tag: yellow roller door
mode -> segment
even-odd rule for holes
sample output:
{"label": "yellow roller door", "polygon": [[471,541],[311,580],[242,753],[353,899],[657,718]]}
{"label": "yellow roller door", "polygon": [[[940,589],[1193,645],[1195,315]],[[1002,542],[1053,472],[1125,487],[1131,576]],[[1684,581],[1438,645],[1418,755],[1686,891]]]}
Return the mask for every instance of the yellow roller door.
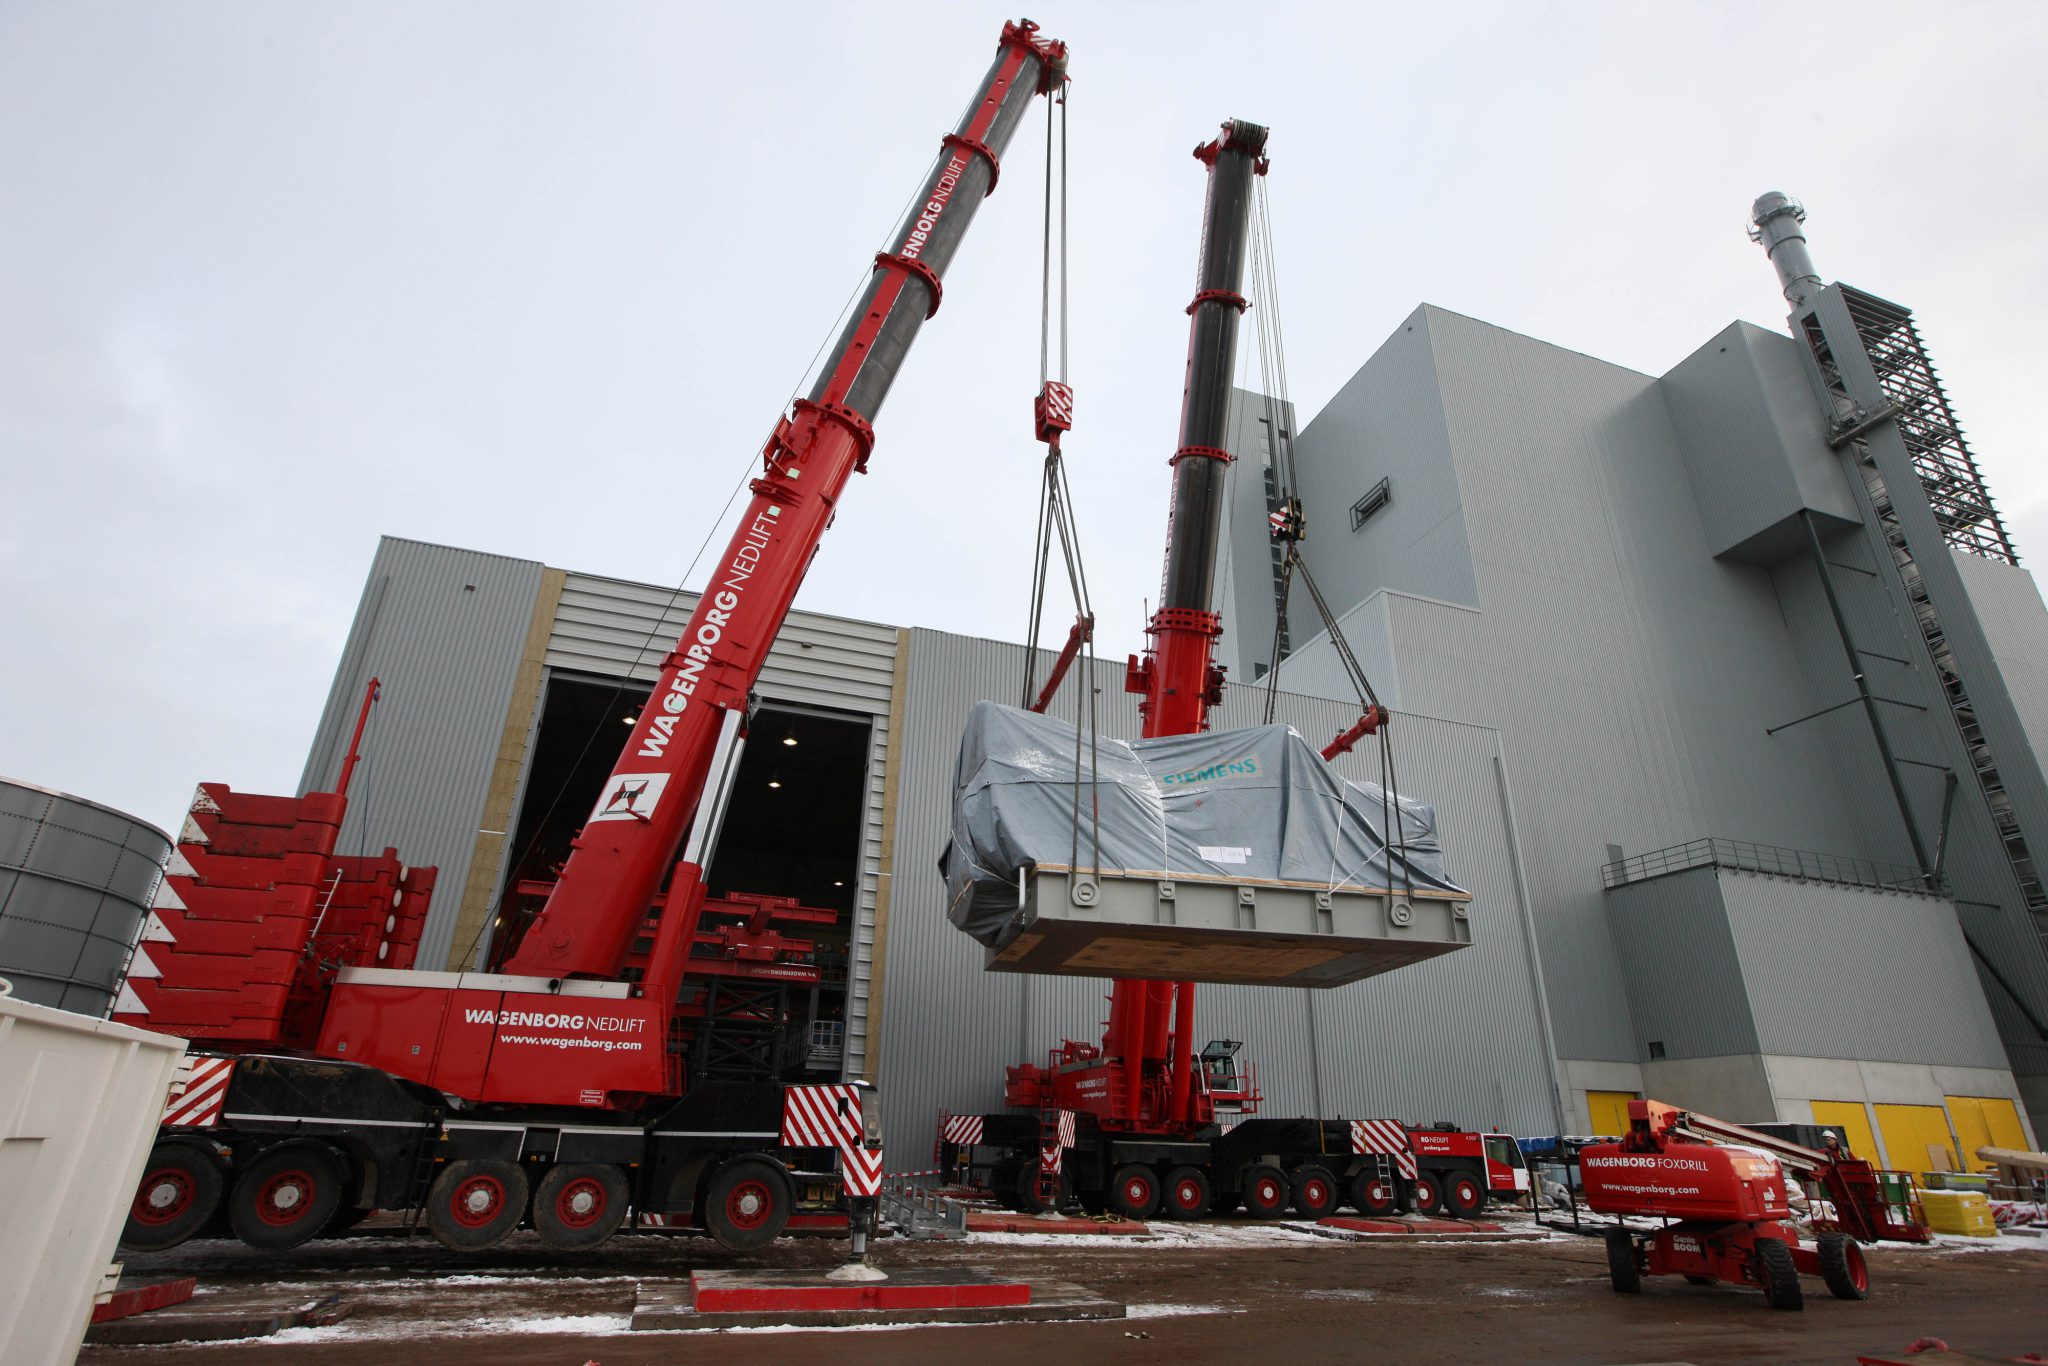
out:
{"label": "yellow roller door", "polygon": [[2027,1146],[2015,1105],[2010,1099],[1990,1097],[1946,1096],[1950,1118],[1962,1148],[1962,1163],[1966,1170],[1990,1170],[1996,1165],[1975,1157],[1977,1149],[1988,1145],[2025,1150]]}
{"label": "yellow roller door", "polygon": [[1835,1130],[1853,1155],[1875,1164],[1882,1164],[1865,1104],[1858,1102],[1812,1100],[1811,1107],[1814,1123]]}
{"label": "yellow roller door", "polygon": [[1876,1104],[1874,1108],[1889,1167],[1914,1172],[1930,1170],[1931,1159],[1945,1154],[1945,1169],[1957,1169],[1957,1157],[1943,1107],[1922,1105]]}
{"label": "yellow roller door", "polygon": [[1616,1136],[1626,1134],[1629,1127],[1628,1102],[1641,1098],[1632,1092],[1588,1090],[1587,1101],[1592,1134],[1603,1136]]}

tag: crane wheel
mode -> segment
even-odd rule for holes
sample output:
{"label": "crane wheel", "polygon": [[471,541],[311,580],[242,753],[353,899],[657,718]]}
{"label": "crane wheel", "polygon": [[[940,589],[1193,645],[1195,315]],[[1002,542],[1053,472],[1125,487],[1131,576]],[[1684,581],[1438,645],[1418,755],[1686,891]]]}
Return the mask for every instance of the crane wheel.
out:
{"label": "crane wheel", "polygon": [[1394,1212],[1396,1205],[1396,1190],[1392,1179],[1376,1170],[1369,1169],[1358,1172],[1353,1178],[1350,1190],[1351,1204],[1362,1214],[1373,1217],[1383,1217]]}
{"label": "crane wheel", "polygon": [[1428,1216],[1439,1215],[1443,1209],[1443,1190],[1438,1177],[1432,1172],[1419,1172],[1412,1184],[1409,1202],[1410,1212]]}
{"label": "crane wheel", "polygon": [[1858,1243],[1853,1239],[1839,1232],[1823,1232],[1818,1237],[1817,1248],[1822,1277],[1832,1295],[1838,1299],[1851,1300],[1867,1300],[1869,1293],[1868,1268]]}
{"label": "crane wheel", "polygon": [[230,1225],[236,1236],[249,1246],[266,1250],[285,1250],[299,1246],[325,1231],[341,1201],[342,1169],[339,1157],[323,1144],[293,1141],[262,1152],[237,1178],[227,1200]]}
{"label": "crane wheel", "polygon": [[427,1197],[426,1222],[434,1238],[453,1251],[477,1251],[493,1247],[514,1232],[525,1215],[530,1186],[524,1167],[509,1161],[468,1159],[447,1164],[432,1183]]}
{"label": "crane wheel", "polygon": [[1633,1237],[1624,1229],[1610,1229],[1605,1236],[1607,1260],[1613,1291],[1622,1294],[1639,1294],[1641,1289],[1641,1277]]}
{"label": "crane wheel", "polygon": [[630,1189],[623,1173],[614,1164],[557,1164],[542,1178],[535,1191],[532,1210],[533,1226],[543,1244],[555,1250],[576,1251],[597,1247],[612,1236],[625,1216],[630,1200]]}
{"label": "crane wheel", "polygon": [[1319,1165],[1309,1164],[1295,1171],[1292,1184],[1292,1201],[1295,1211],[1306,1219],[1321,1219],[1333,1213],[1338,1203],[1337,1182],[1327,1169]]}
{"label": "crane wheel", "polygon": [[1768,1305],[1775,1310],[1798,1311],[1803,1309],[1803,1293],[1797,1269],[1788,1246],[1781,1239],[1760,1237],[1755,1240],[1755,1271]]}
{"label": "crane wheel", "polygon": [[1152,1168],[1139,1164],[1130,1164],[1118,1169],[1113,1178],[1111,1206],[1126,1219],[1142,1220],[1151,1216],[1160,1207],[1161,1189],[1159,1176]]}
{"label": "crane wheel", "polygon": [[1449,1215],[1459,1219],[1469,1219],[1477,1215],[1483,1207],[1486,1199],[1486,1189],[1477,1177],[1468,1171],[1459,1170],[1445,1173],[1443,1196]]}
{"label": "crane wheel", "polygon": [[1242,1181],[1243,1199],[1247,1212],[1257,1218],[1268,1219],[1282,1217],[1291,1196],[1290,1186],[1285,1176],[1277,1167],[1261,1163],[1248,1168]]}
{"label": "crane wheel", "polygon": [[119,1241],[122,1247],[144,1252],[172,1248],[197,1235],[215,1215],[226,1184],[218,1162],[194,1143],[173,1140],[157,1144],[151,1153]]}
{"label": "crane wheel", "polygon": [[732,1251],[753,1251],[769,1244],[785,1229],[794,1203],[794,1191],[786,1171],[777,1163],[761,1156],[743,1156],[724,1163],[712,1176],[704,1205],[705,1226],[716,1242]]}
{"label": "crane wheel", "polygon": [[1177,1220],[1190,1220],[1202,1218],[1209,1213],[1212,1200],[1211,1183],[1204,1172],[1194,1166],[1179,1166],[1168,1173],[1164,1189],[1163,1210],[1171,1218]]}

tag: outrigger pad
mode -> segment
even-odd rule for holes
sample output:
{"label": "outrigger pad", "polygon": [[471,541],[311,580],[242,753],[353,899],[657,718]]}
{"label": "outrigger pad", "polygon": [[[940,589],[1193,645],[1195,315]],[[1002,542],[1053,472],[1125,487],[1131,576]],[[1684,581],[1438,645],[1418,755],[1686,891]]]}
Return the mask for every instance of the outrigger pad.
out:
{"label": "outrigger pad", "polygon": [[[1279,725],[1131,742],[1077,737],[1071,724],[983,701],[972,711],[957,769],[952,838],[942,859],[952,922],[985,946],[990,970],[1331,988],[1470,944],[1469,893],[1448,878],[1430,806],[1345,780],[1295,730]],[[1092,759],[1099,781],[1086,781]]]}

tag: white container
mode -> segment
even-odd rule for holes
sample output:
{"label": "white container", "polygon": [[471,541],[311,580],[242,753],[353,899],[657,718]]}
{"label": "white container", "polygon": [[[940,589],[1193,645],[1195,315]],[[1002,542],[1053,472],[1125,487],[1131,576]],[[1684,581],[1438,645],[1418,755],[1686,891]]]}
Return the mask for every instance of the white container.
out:
{"label": "white container", "polygon": [[78,1353],[96,1295],[113,1264],[116,1245],[155,1136],[170,1084],[186,1048],[183,1040],[8,998],[0,984],[0,1361],[10,1366],[66,1366]]}

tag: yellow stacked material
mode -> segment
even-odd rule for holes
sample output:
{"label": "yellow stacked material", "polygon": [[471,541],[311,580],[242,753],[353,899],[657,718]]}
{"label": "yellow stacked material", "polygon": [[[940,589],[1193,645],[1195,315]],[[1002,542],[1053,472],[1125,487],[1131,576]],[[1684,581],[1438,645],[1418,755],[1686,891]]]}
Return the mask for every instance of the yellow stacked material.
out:
{"label": "yellow stacked material", "polygon": [[1927,1224],[1936,1233],[1974,1237],[1996,1238],[1999,1234],[1987,1199],[1982,1193],[1929,1190],[1922,1192],[1920,1199]]}

